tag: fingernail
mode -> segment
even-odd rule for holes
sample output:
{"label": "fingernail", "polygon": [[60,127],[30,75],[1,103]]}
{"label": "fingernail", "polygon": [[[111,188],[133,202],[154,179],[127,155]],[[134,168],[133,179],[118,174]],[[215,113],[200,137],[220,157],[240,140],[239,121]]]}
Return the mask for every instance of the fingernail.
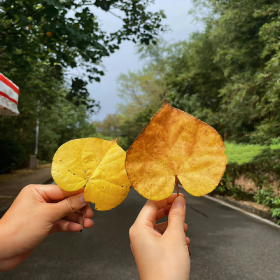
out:
{"label": "fingernail", "polygon": [[178,196],[175,200],[175,201],[174,205],[180,207],[184,207],[185,203],[185,200],[180,196]]}
{"label": "fingernail", "polygon": [[84,196],[84,194],[81,194],[80,198],[81,204],[86,204]]}
{"label": "fingernail", "polygon": [[180,196],[184,198],[184,194],[180,193],[179,192],[179,196]]}

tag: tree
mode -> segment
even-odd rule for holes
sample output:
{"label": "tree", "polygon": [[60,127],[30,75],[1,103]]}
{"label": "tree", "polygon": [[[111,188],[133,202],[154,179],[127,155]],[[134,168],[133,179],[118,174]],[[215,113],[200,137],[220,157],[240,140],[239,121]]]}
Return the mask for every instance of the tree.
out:
{"label": "tree", "polygon": [[124,120],[133,118],[137,114],[141,112],[146,109],[151,109],[151,111],[155,113],[162,105],[162,97],[165,90],[164,85],[159,84],[155,79],[154,74],[147,69],[146,70],[135,72],[137,73],[130,72],[120,75],[118,79],[118,85],[119,97],[124,101],[117,105],[117,113]]}
{"label": "tree", "polygon": [[92,122],[92,123],[96,129],[97,132],[103,134],[101,135],[111,137],[115,138],[119,136],[120,135],[119,128],[120,119],[118,115],[114,114],[108,114],[105,119],[101,122],[100,121],[96,121]]}
{"label": "tree", "polygon": [[[165,27],[161,25],[161,21],[165,16],[163,11],[153,13],[145,10],[152,0],[135,0],[131,1],[119,0],[98,0],[94,1],[86,0],[52,0],[34,1],[0,0],[0,61],[9,63],[13,69],[19,69],[18,77],[21,73],[31,71],[33,61],[39,61],[55,67],[59,70],[65,70],[69,68],[82,67],[90,82],[94,80],[98,82],[104,73],[99,65],[103,57],[108,56],[117,50],[122,41],[129,40],[147,45],[154,41],[160,31],[164,31]],[[121,18],[123,25],[120,30],[109,34],[102,30],[99,22],[89,7],[100,8],[105,11],[114,14],[111,9],[122,11],[125,16]],[[80,77],[72,81],[71,99],[77,92],[77,88],[84,91],[85,84]],[[87,93],[85,102],[90,101]],[[89,102],[90,109],[93,104]]]}
{"label": "tree", "polygon": [[277,65],[279,54],[277,46],[279,39],[277,26],[279,26],[278,17],[279,6],[280,2],[268,0],[255,1],[251,0],[247,1],[223,1],[211,0],[200,1],[196,0],[195,3],[203,9],[206,7],[211,11],[203,20],[210,29],[209,37],[213,44],[214,48],[214,58],[213,62],[222,68],[227,81],[219,90],[219,96],[222,100],[220,106],[220,122],[226,124],[223,133],[227,133],[232,140],[247,142],[264,144],[272,138],[280,136],[279,124],[279,110],[276,110],[279,87],[277,82],[278,76]]}

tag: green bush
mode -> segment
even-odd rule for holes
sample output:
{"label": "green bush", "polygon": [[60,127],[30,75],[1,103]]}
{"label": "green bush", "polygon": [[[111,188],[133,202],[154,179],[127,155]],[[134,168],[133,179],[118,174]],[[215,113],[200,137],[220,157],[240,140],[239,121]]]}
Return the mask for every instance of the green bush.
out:
{"label": "green bush", "polygon": [[278,223],[280,226],[280,197],[279,197],[275,199],[273,199],[271,211],[273,217],[276,217],[278,219]]}
{"label": "green bush", "polygon": [[[250,145],[231,143],[225,142],[226,152],[228,159],[228,164],[224,175],[220,183],[212,193],[215,194],[230,196],[238,200],[244,200],[255,201],[259,204],[262,204],[271,208],[272,216],[278,218],[280,223],[280,197],[276,197],[275,193],[269,184],[269,177],[272,172],[277,180],[280,181],[280,142],[278,138],[270,140],[266,146],[256,145]],[[235,179],[241,175],[245,174],[247,178],[251,178],[259,189],[258,193],[254,195],[243,191],[240,186],[235,186]]]}
{"label": "green bush", "polygon": [[211,193],[214,194],[225,196],[229,196],[234,198],[237,200],[243,200],[250,201],[254,201],[254,194],[251,194],[243,191],[240,186],[236,186],[232,187],[231,186],[223,185],[219,184],[219,186]]}
{"label": "green bush", "polygon": [[226,173],[227,178],[226,183],[235,186],[235,179],[244,174],[249,178],[253,180],[258,188],[262,189],[263,188],[269,187],[269,177],[272,172],[276,178],[276,180],[280,180],[280,144],[279,139],[272,139],[269,144],[265,146],[255,145],[248,145],[231,143],[225,142],[226,152],[227,157],[228,155],[228,163]]}
{"label": "green bush", "polygon": [[19,143],[14,141],[10,141],[8,142],[0,139],[0,174],[3,174],[8,173],[12,170],[18,169],[24,167],[28,161],[28,156],[26,153],[25,149]]}
{"label": "green bush", "polygon": [[273,206],[273,203],[275,196],[273,191],[267,191],[263,189],[262,189],[258,191],[258,192],[254,197],[255,201],[259,204],[262,204],[266,206],[271,207]]}
{"label": "green bush", "polygon": [[254,197],[256,201],[258,204],[262,204],[271,208],[270,210],[273,217],[276,217],[278,220],[278,224],[280,224],[280,197],[276,197],[276,196],[273,191],[269,190],[268,191],[261,189]]}

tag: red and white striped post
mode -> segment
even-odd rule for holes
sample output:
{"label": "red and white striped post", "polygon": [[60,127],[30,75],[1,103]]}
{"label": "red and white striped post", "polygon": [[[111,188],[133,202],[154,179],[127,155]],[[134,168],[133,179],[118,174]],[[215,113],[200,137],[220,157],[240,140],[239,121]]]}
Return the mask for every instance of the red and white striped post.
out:
{"label": "red and white striped post", "polygon": [[19,114],[18,107],[17,108],[18,103],[19,93],[19,88],[11,81],[2,74],[0,72],[0,115],[2,115],[15,116]]}
{"label": "red and white striped post", "polygon": [[[19,91],[19,87],[15,85],[15,84],[2,74],[0,72],[0,117],[1,115],[12,116],[17,116],[19,113],[17,105],[18,105]],[[37,168],[38,166],[38,160],[37,156],[38,152],[38,137],[39,121],[37,120],[36,134],[35,155],[30,155],[29,167],[32,168]]]}

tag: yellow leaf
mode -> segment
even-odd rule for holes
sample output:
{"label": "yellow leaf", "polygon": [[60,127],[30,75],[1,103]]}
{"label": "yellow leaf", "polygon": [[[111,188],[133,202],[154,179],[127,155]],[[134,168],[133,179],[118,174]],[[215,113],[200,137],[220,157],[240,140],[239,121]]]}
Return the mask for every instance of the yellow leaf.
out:
{"label": "yellow leaf", "polygon": [[117,145],[116,140],[108,141],[97,138],[85,138],[70,141],[64,144],[59,148],[54,156],[52,166],[52,175],[55,182],[63,189],[67,191],[75,191],[85,187],[84,197],[86,201],[95,203],[95,209],[102,211],[111,209],[119,205],[126,197],[130,189],[130,183],[127,177],[125,166],[125,151]]}
{"label": "yellow leaf", "polygon": [[198,119],[180,110],[174,108],[165,101],[162,107],[153,117],[150,122],[128,150],[126,158],[126,170],[131,183],[140,194],[148,199],[155,200],[162,200],[170,196],[174,189],[175,178],[176,174],[182,185],[186,191],[195,196],[202,196],[212,191],[218,184],[226,168],[227,160],[224,144],[220,136],[215,129]]}

